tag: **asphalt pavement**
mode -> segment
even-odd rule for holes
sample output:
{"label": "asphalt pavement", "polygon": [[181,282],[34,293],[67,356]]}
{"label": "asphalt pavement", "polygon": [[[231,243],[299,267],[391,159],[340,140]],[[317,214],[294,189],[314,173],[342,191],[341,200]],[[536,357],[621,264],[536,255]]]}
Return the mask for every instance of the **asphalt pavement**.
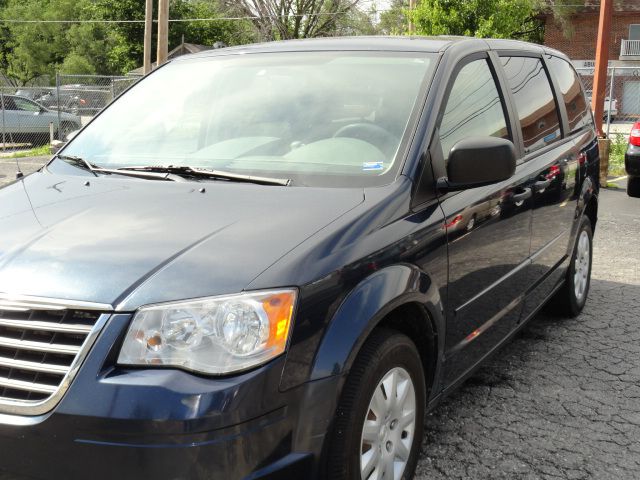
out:
{"label": "asphalt pavement", "polygon": [[[595,235],[591,291],[583,313],[576,319],[558,318],[542,313],[459,389],[449,397],[427,417],[425,436],[416,476],[417,480],[560,479],[632,480],[640,478],[640,269],[640,199],[627,198],[622,181],[619,189],[602,190],[600,197],[599,220]],[[16,168],[14,160],[0,159],[0,186],[14,179]],[[20,167],[25,173],[38,169],[48,158],[47,157],[19,159]]]}

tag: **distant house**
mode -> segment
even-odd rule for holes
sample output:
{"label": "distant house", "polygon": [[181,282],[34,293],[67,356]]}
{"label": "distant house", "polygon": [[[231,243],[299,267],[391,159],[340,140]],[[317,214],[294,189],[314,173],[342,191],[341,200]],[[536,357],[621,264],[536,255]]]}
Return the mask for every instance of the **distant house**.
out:
{"label": "distant house", "polygon": [[[618,100],[618,111],[624,115],[638,115],[640,111],[640,0],[614,0],[609,53],[609,66],[616,68],[613,97]],[[554,9],[550,7],[544,15],[545,27],[544,44],[567,54],[589,88],[595,64],[595,56],[600,4],[600,0],[577,0],[572,4],[584,4],[584,7],[577,7],[574,14],[567,19],[567,25],[563,26],[554,16]]]}
{"label": "distant house", "polygon": [[[175,58],[186,54],[190,54],[197,53],[207,50],[213,49],[215,47],[210,46],[188,43],[183,42],[178,46],[169,52],[168,53],[168,59]],[[130,75],[143,75],[143,68],[142,66],[133,70],[128,73]],[[154,69],[157,65],[156,62],[152,63]]]}

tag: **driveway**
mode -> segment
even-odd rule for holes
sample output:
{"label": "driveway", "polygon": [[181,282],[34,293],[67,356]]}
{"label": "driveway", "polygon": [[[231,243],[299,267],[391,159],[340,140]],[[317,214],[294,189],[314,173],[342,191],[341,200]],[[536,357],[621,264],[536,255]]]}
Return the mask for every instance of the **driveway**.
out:
{"label": "driveway", "polygon": [[419,480],[482,479],[579,479],[616,480],[640,478],[640,273],[640,199],[629,199],[623,189],[601,191],[598,222],[594,243],[594,261],[590,296],[582,314],[577,319],[566,319],[540,314],[509,344],[428,416],[426,434],[417,472]]}

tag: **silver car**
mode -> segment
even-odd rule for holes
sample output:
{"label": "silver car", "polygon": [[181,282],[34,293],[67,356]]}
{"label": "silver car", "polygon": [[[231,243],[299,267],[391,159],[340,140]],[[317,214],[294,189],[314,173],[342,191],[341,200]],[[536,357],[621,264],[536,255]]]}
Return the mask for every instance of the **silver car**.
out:
{"label": "silver car", "polygon": [[3,95],[0,104],[0,140],[9,143],[23,143],[44,144],[49,142],[49,123],[53,124],[55,138],[64,138],[69,133],[81,127],[81,117],[67,113],[52,111],[37,103],[24,97],[13,95]]}

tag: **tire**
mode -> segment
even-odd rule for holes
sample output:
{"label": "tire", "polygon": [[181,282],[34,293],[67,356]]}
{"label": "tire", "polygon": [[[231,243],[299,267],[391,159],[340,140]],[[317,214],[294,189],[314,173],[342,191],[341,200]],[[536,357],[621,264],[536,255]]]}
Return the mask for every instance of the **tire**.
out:
{"label": "tire", "polygon": [[628,196],[636,198],[640,198],[640,177],[636,177],[628,176],[627,191]]}
{"label": "tire", "polygon": [[570,264],[565,279],[564,284],[553,298],[550,304],[552,312],[564,316],[572,318],[580,314],[586,302],[590,286],[590,282],[592,263],[592,254],[593,248],[592,243],[593,233],[590,221],[588,217],[584,216],[581,222]]}
{"label": "tire", "polygon": [[[398,472],[385,478],[407,480],[413,478],[422,441],[426,400],[425,378],[421,360],[415,345],[409,337],[393,330],[376,329],[366,342],[355,361],[345,383],[328,443],[327,476],[333,480],[357,480],[383,477],[374,475],[392,467]],[[383,385],[391,386],[396,378],[396,397],[403,396],[400,407],[389,408]],[[368,462],[367,475],[363,475],[360,467]],[[367,425],[367,436],[364,430],[366,419]],[[377,416],[375,410],[381,411]]]}

